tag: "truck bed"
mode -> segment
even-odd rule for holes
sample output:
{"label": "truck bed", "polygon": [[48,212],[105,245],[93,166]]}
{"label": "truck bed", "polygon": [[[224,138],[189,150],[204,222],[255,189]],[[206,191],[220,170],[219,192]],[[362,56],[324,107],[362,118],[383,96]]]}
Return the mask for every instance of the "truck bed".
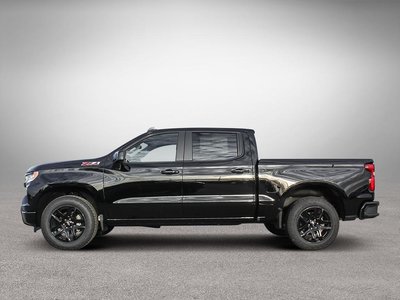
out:
{"label": "truck bed", "polygon": [[271,164],[275,165],[280,164],[286,165],[290,164],[294,165],[294,164],[298,165],[311,164],[319,164],[323,165],[332,164],[345,164],[349,165],[353,164],[362,165],[366,163],[371,163],[374,161],[371,159],[260,159],[259,161],[259,165],[267,165]]}

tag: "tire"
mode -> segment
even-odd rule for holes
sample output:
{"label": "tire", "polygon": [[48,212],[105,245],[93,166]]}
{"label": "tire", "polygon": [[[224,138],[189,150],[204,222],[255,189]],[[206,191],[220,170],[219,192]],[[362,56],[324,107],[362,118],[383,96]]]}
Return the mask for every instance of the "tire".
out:
{"label": "tire", "polygon": [[91,203],[84,198],[73,195],[67,195],[56,198],[45,207],[41,217],[41,223],[42,233],[47,242],[54,247],[63,250],[75,250],[80,249],[88,245],[94,238],[98,230],[97,212]]}
{"label": "tire", "polygon": [[287,236],[288,234],[286,229],[281,229],[277,228],[274,224],[270,223],[264,223],[265,227],[272,233],[278,236]]}
{"label": "tire", "polygon": [[339,217],[335,208],[326,200],[320,197],[309,197],[296,201],[290,208],[287,220],[287,229],[289,237],[295,246],[304,250],[319,250],[327,247],[333,243],[337,236],[339,228]]}
{"label": "tire", "polygon": [[114,226],[105,225],[105,230],[101,231],[100,227],[98,231],[98,233],[97,231],[96,237],[101,237],[106,235],[111,232],[114,228]]}

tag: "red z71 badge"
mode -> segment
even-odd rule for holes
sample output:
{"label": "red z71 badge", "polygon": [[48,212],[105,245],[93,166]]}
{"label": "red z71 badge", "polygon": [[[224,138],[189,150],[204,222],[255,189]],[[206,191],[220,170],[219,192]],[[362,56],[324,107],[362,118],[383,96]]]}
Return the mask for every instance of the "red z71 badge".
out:
{"label": "red z71 badge", "polygon": [[94,162],[83,162],[82,161],[81,166],[96,166],[100,164],[100,162],[96,161]]}

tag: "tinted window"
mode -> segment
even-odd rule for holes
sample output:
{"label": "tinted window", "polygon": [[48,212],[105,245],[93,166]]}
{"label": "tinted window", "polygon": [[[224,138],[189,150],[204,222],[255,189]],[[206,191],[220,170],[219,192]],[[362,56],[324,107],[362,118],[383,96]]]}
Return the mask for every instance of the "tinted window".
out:
{"label": "tinted window", "polygon": [[169,133],[165,134],[160,134],[149,137],[136,144],[126,152],[126,157],[129,162],[151,162],[176,161],[176,152],[178,136],[178,133]]}
{"label": "tinted window", "polygon": [[237,133],[204,133],[192,132],[192,141],[193,161],[216,160],[221,160],[234,158],[238,156],[238,152]]}

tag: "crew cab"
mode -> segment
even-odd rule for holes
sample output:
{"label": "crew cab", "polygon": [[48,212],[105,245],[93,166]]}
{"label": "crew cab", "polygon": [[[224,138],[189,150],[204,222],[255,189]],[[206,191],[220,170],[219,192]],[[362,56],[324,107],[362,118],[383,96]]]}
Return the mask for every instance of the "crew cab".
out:
{"label": "crew cab", "polygon": [[32,167],[27,171],[25,179],[26,195],[22,201],[21,212],[23,222],[42,232],[49,244],[60,249],[81,249],[90,243],[95,237],[107,234],[116,226],[142,226],[157,227],[171,225],[234,225],[246,223],[263,223],[269,231],[276,235],[287,236],[297,247],[307,250],[315,250],[327,247],[335,240],[339,229],[339,220],[367,219],[377,217],[379,201],[374,201],[375,179],[375,168],[373,159],[259,159],[253,130],[233,128],[174,128],[170,129],[152,129],[121,146],[104,157],[47,164]]}

